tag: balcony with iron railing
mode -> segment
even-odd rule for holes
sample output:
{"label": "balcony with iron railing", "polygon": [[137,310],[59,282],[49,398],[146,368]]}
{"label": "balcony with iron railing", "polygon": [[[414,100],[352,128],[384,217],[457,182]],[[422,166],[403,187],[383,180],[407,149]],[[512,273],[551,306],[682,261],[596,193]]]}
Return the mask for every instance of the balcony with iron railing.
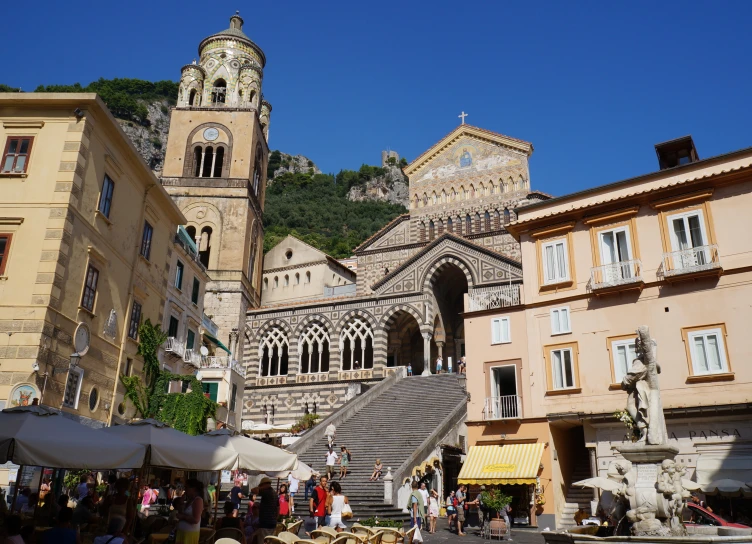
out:
{"label": "balcony with iron railing", "polygon": [[638,258],[625,261],[621,261],[591,268],[590,289],[594,292],[636,288],[640,288],[644,285],[644,281],[642,277],[642,263]]}
{"label": "balcony with iron railing", "polygon": [[186,349],[184,356],[184,361],[195,366],[200,369],[232,370],[245,379],[246,374],[246,370],[240,363],[229,356],[218,356],[202,355],[198,350]]}
{"label": "balcony with iron railing", "polygon": [[495,397],[486,397],[483,415],[484,420],[520,419],[522,416],[522,409],[521,398],[517,395],[506,395]]}
{"label": "balcony with iron railing", "polygon": [[173,337],[168,337],[164,344],[164,349],[166,353],[170,353],[177,357],[183,357],[185,349],[185,343],[177,338]]}
{"label": "balcony with iron railing", "polygon": [[523,301],[522,296],[521,284],[507,284],[496,286],[472,289],[468,294],[468,312],[480,311],[498,308],[503,308],[521,305]]}
{"label": "balcony with iron railing", "polygon": [[722,271],[722,267],[720,262],[717,243],[664,253],[661,268],[661,272],[664,278],[668,280],[690,278],[709,275],[719,275]]}

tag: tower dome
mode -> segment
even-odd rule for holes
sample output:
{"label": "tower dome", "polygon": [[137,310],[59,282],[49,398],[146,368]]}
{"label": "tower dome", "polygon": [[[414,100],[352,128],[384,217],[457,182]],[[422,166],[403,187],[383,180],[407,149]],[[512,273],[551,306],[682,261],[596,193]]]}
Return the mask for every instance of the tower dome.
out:
{"label": "tower dome", "polygon": [[227,54],[231,53],[238,58],[249,58],[253,60],[262,68],[265,66],[266,60],[263,50],[248,37],[242,30],[244,21],[237,11],[230,19],[230,26],[226,29],[211,35],[202,40],[199,45],[199,54],[202,66],[204,63],[204,55],[218,49],[226,50]]}

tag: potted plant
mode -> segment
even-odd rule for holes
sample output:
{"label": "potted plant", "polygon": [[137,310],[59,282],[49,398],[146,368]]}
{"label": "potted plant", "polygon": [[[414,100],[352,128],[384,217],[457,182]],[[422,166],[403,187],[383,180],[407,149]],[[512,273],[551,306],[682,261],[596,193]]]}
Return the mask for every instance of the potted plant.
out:
{"label": "potted plant", "polygon": [[483,508],[493,512],[493,515],[490,524],[491,534],[503,534],[507,529],[503,520],[501,519],[500,512],[508,506],[512,502],[512,497],[503,493],[497,489],[492,489],[481,492],[481,501]]}

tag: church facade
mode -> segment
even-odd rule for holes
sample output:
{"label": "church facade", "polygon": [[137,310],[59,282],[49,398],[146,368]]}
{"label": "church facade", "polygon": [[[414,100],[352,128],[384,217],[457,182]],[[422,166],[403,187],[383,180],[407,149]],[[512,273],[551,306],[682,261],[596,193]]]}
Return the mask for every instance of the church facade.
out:
{"label": "church facade", "polygon": [[[494,297],[519,297],[522,278],[519,246],[504,227],[516,218],[515,208],[548,197],[531,190],[528,161],[533,151],[532,144],[462,123],[404,169],[409,178],[410,209],[356,248],[357,272],[355,286],[324,285],[319,297],[289,298],[262,294],[262,301],[276,301],[248,311],[243,334],[243,363],[247,371],[242,423],[247,430],[260,423],[279,425],[295,423],[304,413],[313,412],[325,416],[343,405],[349,398],[394,372],[397,366],[410,366],[414,374],[435,371],[436,358],[442,356],[445,366],[451,361],[454,369],[465,351],[462,313],[468,309],[494,305]],[[279,267],[278,262],[264,264],[265,279],[269,268]],[[286,249],[278,246],[272,252],[283,253]],[[274,289],[266,281],[261,289]],[[305,261],[295,265],[304,271]]]}

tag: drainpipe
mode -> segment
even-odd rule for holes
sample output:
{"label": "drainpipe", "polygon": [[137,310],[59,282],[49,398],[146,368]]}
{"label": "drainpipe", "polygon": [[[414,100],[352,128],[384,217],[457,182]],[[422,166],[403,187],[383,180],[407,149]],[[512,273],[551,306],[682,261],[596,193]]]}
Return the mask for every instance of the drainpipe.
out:
{"label": "drainpipe", "polygon": [[[134,284],[138,258],[141,242],[137,237],[133,252],[132,265],[129,281],[127,300],[127,305],[124,314],[123,326],[121,332],[121,340],[115,377],[107,425],[111,427],[114,412],[119,380],[125,348],[127,341],[127,334],[133,305],[134,293]],[[145,189],[142,203],[139,223],[137,225],[143,226],[145,218],[145,209],[149,191],[157,185],[153,183]]]}

